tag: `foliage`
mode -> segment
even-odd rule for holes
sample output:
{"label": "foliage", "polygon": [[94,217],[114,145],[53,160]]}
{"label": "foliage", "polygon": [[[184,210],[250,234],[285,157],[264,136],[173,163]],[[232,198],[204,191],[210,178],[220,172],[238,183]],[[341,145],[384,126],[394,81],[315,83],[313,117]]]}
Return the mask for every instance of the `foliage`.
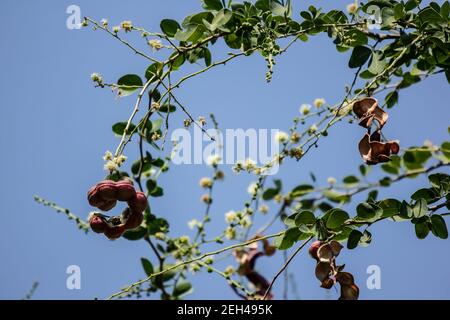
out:
{"label": "foliage", "polygon": [[[209,239],[206,231],[213,194],[213,186],[224,177],[218,163],[212,163],[212,177],[200,183],[208,191],[202,199],[206,205],[203,221],[190,221],[196,232],[192,240],[187,236],[175,237],[169,236],[170,222],[148,208],[142,225],[125,233],[124,238],[134,241],[141,240],[148,242],[156,259],[142,258],[141,262],[147,277],[125,288],[109,298],[131,297],[160,292],[163,299],[180,299],[193,290],[186,276],[188,270],[214,272],[223,277],[239,296],[250,299],[256,297],[247,286],[231,278],[237,272],[231,269],[223,271],[214,268],[212,256],[230,250],[246,248],[271,237],[279,250],[285,250],[299,243],[316,238],[325,244],[331,241],[345,242],[348,249],[369,245],[372,238],[370,226],[383,220],[410,221],[418,239],[432,235],[445,240],[448,236],[444,209],[450,209],[450,175],[433,172],[450,164],[450,141],[437,146],[430,144],[406,148],[379,167],[387,175],[378,181],[367,182],[371,166],[361,165],[357,174],[348,175],[339,183],[332,181],[328,186],[318,186],[312,174],[313,183],[302,181],[294,188],[284,191],[282,181],[274,179],[274,185],[267,186],[268,180],[262,173],[275,162],[290,158],[299,161],[329,133],[329,129],[343,120],[353,121],[352,104],[363,96],[377,96],[384,99],[381,109],[391,108],[400,103],[400,91],[434,75],[443,73],[450,83],[449,2],[422,5],[420,1],[373,0],[345,12],[338,10],[324,11],[313,6],[295,13],[291,1],[271,0],[238,3],[233,1],[203,0],[201,11],[186,17],[182,22],[167,18],[161,21],[161,32],[149,32],[128,22],[120,27],[110,28],[107,21],[99,22],[87,17],[84,24],[106,32],[150,63],[140,75],[130,74],[120,76],[116,83],[105,82],[99,74],[93,74],[92,79],[99,88],[113,88],[118,95],[127,99],[137,93],[133,110],[128,120],[118,122],[112,126],[113,133],[121,137],[116,152],[107,156],[108,179],[117,181],[128,175],[149,198],[150,204],[165,194],[160,182],[163,173],[170,169],[171,155],[164,155],[165,138],[169,129],[169,113],[183,111],[186,115],[185,126],[196,125],[204,131],[205,119],[195,120],[174,93],[187,80],[234,59],[259,54],[267,61],[266,79],[269,83],[275,71],[275,60],[297,41],[306,42],[312,37],[323,33],[327,35],[340,53],[349,51],[348,67],[355,70],[355,78],[342,100],[334,105],[319,103],[317,112],[304,111],[302,116],[296,118],[280,153],[272,162],[262,167],[246,169],[258,178],[251,198],[242,209],[227,216],[227,225],[222,233]],[[390,187],[401,180],[414,178],[423,174],[428,175],[429,185],[422,186],[407,199],[378,199],[378,189]],[[273,201],[280,207],[265,227],[250,236],[249,228],[255,210],[265,202]],[[140,33],[153,50],[167,52],[165,60],[157,59],[124,40],[123,31]],[[129,172],[121,168],[123,152],[133,137],[137,137],[140,157],[133,162]],[[237,243],[210,253],[203,253],[203,245],[213,242],[237,241]],[[212,49],[222,39],[231,51],[225,57],[216,59]],[[273,235],[263,235],[276,219],[282,219],[287,228]],[[378,7],[381,18],[379,29],[371,28],[371,10]],[[183,64],[204,64],[194,73],[182,74]],[[355,195],[367,192],[367,200],[353,205],[355,210],[348,209]],[[139,120],[134,121],[143,101],[148,96],[148,106]],[[265,291],[259,298],[268,298],[276,276]],[[80,228],[86,229],[84,224],[77,220]],[[218,126],[213,116],[211,122]]]}

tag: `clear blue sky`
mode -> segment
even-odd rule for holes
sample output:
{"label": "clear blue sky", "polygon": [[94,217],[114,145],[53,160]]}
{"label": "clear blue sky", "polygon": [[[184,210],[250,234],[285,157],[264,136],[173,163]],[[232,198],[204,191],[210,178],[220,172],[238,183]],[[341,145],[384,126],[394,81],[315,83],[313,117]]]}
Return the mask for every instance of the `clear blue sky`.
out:
{"label": "clear blue sky", "polygon": [[[127,118],[134,98],[116,100],[109,90],[94,89],[89,77],[92,72],[101,72],[107,81],[114,81],[126,73],[142,74],[148,63],[104,33],[88,29],[70,30],[66,29],[67,5],[80,5],[82,13],[98,20],[107,17],[112,25],[127,19],[150,30],[159,30],[159,20],[169,17],[179,19],[200,9],[199,1],[160,0],[144,1],[29,1],[5,0],[0,13],[0,32],[2,43],[0,53],[0,134],[2,182],[0,189],[0,211],[3,229],[0,235],[0,298],[13,299],[23,297],[35,280],[41,282],[34,298],[80,299],[103,298],[144,275],[139,262],[141,256],[151,257],[151,252],[144,242],[111,241],[94,234],[84,235],[65,217],[35,203],[32,195],[38,194],[69,208],[84,218],[91,209],[86,200],[86,190],[104,176],[102,155],[106,149],[114,149],[118,142],[111,132],[111,124]],[[328,38],[320,36],[307,43],[298,43],[277,61],[272,83],[268,85],[264,82],[265,61],[257,55],[236,61],[189,82],[179,91],[178,96],[190,109],[194,116],[216,114],[222,128],[278,128],[287,130],[300,105],[321,96],[331,103],[342,100],[344,84],[351,82],[353,71],[347,68],[348,53],[338,54]],[[383,222],[371,229],[374,237],[370,247],[343,252],[340,258],[355,275],[360,286],[362,299],[450,299],[450,257],[449,242],[430,237],[421,241],[416,239],[410,222],[401,223]],[[393,109],[384,133],[389,137],[400,139],[402,146],[419,145],[426,139],[438,143],[448,138],[450,90],[442,73],[403,92],[398,106]],[[361,160],[355,146],[361,135],[360,127],[343,123],[300,163],[289,162],[279,174],[289,188],[308,180],[312,170],[323,184],[330,175],[339,178],[356,171]],[[193,218],[200,218],[203,211],[199,198],[202,193],[197,180],[210,172],[205,165],[173,167],[160,181],[167,196],[151,201],[154,211],[172,222],[172,235],[191,234],[185,222]],[[223,214],[232,209],[240,209],[247,198],[246,187],[253,180],[247,175],[234,177],[227,166],[227,178],[216,190],[218,196],[212,210],[213,221],[211,234],[216,234],[223,223]],[[314,263],[303,251],[288,269],[296,278],[300,298],[308,299],[336,299],[338,292],[322,290],[314,276]],[[200,275],[192,278],[196,290],[189,298],[235,298],[222,278],[215,275]],[[381,193],[382,197],[396,196],[406,198],[416,189],[426,184],[426,179],[404,181]],[[80,265],[82,272],[82,290],[66,290],[66,267],[72,264]],[[382,290],[368,290],[365,285],[367,265],[378,264],[382,271]],[[261,258],[257,267],[269,278],[274,275],[281,263],[279,256],[275,261]],[[309,1],[317,6],[330,7],[330,1]],[[334,6],[344,9],[348,1],[333,1]],[[180,125],[184,115],[174,116],[174,127]],[[145,43],[138,37],[130,37],[145,49]],[[129,156],[136,154],[136,145],[130,145]],[[281,282],[275,287],[275,295],[280,296]],[[295,7],[295,16],[306,4]]]}

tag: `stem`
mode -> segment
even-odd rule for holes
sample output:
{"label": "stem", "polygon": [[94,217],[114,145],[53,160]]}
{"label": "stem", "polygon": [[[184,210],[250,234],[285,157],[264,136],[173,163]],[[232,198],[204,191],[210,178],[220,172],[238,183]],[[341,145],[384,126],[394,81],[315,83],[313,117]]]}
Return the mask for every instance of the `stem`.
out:
{"label": "stem", "polygon": [[262,300],[266,300],[266,299],[272,288],[277,279],[284,271],[288,266],[290,263],[301,250],[313,237],[309,237],[308,239],[304,241],[286,261],[282,267],[277,273],[272,280],[262,299]]}

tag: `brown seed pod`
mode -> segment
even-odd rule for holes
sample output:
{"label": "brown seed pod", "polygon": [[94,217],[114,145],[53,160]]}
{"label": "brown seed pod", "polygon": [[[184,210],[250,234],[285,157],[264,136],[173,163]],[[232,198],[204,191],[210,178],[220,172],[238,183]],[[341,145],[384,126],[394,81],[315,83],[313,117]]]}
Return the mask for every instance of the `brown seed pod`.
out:
{"label": "brown seed pod", "polygon": [[329,277],[331,271],[331,267],[329,263],[325,262],[320,262],[316,265],[315,272],[316,278],[321,282],[322,282]]}
{"label": "brown seed pod", "polygon": [[354,284],[350,285],[341,285],[341,295],[339,299],[342,300],[357,300],[359,296],[359,288]]}
{"label": "brown seed pod", "polygon": [[378,100],[372,97],[366,97],[356,101],[353,105],[353,111],[360,120],[360,125],[366,128],[370,128],[375,119],[378,123],[378,128],[381,129],[386,122],[388,118],[388,114],[382,109],[378,105]]}
{"label": "brown seed pod", "polygon": [[329,263],[333,257],[333,251],[330,245],[328,244],[322,244],[324,245],[320,246],[317,252],[318,259],[321,261],[327,262]]}
{"label": "brown seed pod", "polygon": [[130,208],[126,208],[123,212],[122,215],[122,219],[121,219],[125,224],[125,229],[127,230],[134,229],[138,227],[142,224],[144,217],[144,215],[140,212],[135,212],[130,210]]}
{"label": "brown seed pod", "polygon": [[338,241],[332,240],[329,244],[332,251],[334,257],[337,257],[339,254],[343,247]]}
{"label": "brown seed pod", "polygon": [[329,289],[333,287],[334,283],[334,282],[331,278],[327,278],[322,281],[321,286],[322,288]]}
{"label": "brown seed pod", "polygon": [[309,252],[310,256],[316,260],[318,260],[319,259],[317,253],[318,249],[321,247],[323,243],[320,241],[316,241],[312,243],[309,249]]}
{"label": "brown seed pod", "polygon": [[119,224],[121,225],[108,226],[104,233],[107,238],[111,240],[114,240],[120,238],[125,231],[125,224]]}
{"label": "brown seed pod", "polygon": [[133,185],[130,180],[123,180],[116,183],[117,191],[117,200],[120,201],[128,201],[136,197],[136,192]]}
{"label": "brown seed pod", "polygon": [[128,201],[128,205],[131,210],[132,211],[136,213],[141,213],[147,208],[148,204],[147,198],[144,192],[138,191],[135,197]]}
{"label": "brown seed pod", "polygon": [[338,272],[335,277],[337,282],[341,284],[342,285],[353,285],[354,283],[354,279],[353,275],[347,272]]}
{"label": "brown seed pod", "polygon": [[89,223],[92,230],[97,233],[104,233],[106,230],[108,226],[107,223],[103,217],[95,213],[91,215],[91,216],[89,219]]}

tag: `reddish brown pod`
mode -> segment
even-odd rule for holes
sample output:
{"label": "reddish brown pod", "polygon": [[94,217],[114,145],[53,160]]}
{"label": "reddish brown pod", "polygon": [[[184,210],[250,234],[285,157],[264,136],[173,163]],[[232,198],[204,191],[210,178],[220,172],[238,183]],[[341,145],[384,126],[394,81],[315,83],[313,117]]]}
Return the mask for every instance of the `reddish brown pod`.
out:
{"label": "reddish brown pod", "polygon": [[107,238],[111,240],[114,240],[120,238],[125,231],[125,224],[122,224],[118,225],[108,226],[108,227],[104,233]]}
{"label": "reddish brown pod", "polygon": [[359,297],[359,288],[354,284],[350,285],[341,285],[341,295],[339,299],[342,300],[357,300]]}
{"label": "reddish brown pod", "polygon": [[122,214],[122,221],[124,221],[126,230],[130,230],[139,227],[142,223],[144,219],[144,215],[140,212],[135,212],[131,210],[129,209],[131,208],[126,208]]}
{"label": "reddish brown pod", "polygon": [[310,256],[316,260],[319,260],[317,253],[319,248],[321,247],[323,243],[320,241],[316,241],[312,243],[309,249],[309,252]]}
{"label": "reddish brown pod", "polygon": [[144,192],[138,191],[132,199],[128,200],[128,205],[132,212],[143,212],[147,208],[148,204],[147,198]]}
{"label": "reddish brown pod", "polygon": [[136,192],[132,182],[128,179],[127,179],[116,182],[117,195],[116,196],[118,201],[128,201],[136,197]]}
{"label": "reddish brown pod", "polygon": [[89,223],[92,230],[97,233],[104,233],[108,227],[106,220],[100,215],[95,213],[91,215],[89,219]]}

